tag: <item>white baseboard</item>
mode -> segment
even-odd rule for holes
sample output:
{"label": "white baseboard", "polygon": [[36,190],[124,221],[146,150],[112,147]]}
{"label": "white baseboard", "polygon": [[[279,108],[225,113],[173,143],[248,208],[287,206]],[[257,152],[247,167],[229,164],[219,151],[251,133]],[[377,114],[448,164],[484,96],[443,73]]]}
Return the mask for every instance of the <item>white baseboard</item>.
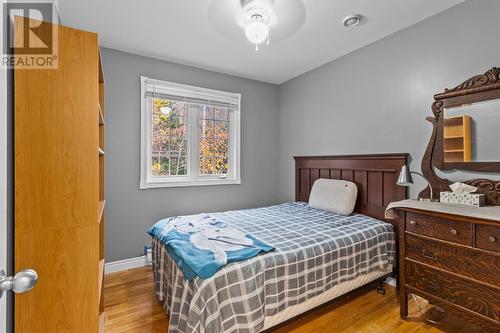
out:
{"label": "white baseboard", "polygon": [[387,277],[385,281],[385,283],[386,283],[394,287],[396,287],[397,283],[397,280],[395,278],[391,277]]}
{"label": "white baseboard", "polygon": [[122,271],[135,268],[144,267],[145,265],[145,257],[143,254],[143,256],[132,258],[117,261],[106,263],[105,264],[105,272],[106,274],[111,273]]}

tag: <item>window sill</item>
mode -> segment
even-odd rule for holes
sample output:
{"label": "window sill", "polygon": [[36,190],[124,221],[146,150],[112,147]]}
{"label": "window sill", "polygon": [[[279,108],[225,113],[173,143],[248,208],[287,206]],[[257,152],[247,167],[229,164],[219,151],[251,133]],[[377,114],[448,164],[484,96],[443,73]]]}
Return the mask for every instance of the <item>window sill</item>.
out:
{"label": "window sill", "polygon": [[156,181],[141,181],[139,185],[140,189],[165,188],[179,187],[202,186],[225,185],[232,185],[241,184],[241,179],[194,179],[172,180],[164,181],[160,180]]}

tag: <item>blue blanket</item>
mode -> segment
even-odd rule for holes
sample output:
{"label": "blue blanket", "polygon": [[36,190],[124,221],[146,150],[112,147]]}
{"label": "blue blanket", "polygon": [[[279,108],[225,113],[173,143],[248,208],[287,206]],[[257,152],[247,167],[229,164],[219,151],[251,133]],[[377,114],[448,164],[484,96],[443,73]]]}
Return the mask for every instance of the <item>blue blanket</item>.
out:
{"label": "blue blanket", "polygon": [[[243,234],[245,237],[245,243],[231,238],[222,238],[207,236],[219,231],[223,232],[227,228],[231,228],[240,233],[240,231],[226,224],[211,217],[212,223],[204,223],[201,227],[188,223],[178,227],[175,223],[180,220],[177,216],[171,218],[163,219],[154,224],[147,232],[150,235],[157,238],[163,242],[169,254],[183,272],[185,277],[191,281],[197,276],[203,279],[211,277],[222,267],[227,263],[244,260],[255,256],[262,252],[268,252],[275,248],[257,239],[249,234]],[[223,255],[224,259],[221,262],[220,255],[217,257],[213,251],[201,248],[192,243],[194,233],[208,241],[211,246],[226,245],[235,250],[226,250]]]}

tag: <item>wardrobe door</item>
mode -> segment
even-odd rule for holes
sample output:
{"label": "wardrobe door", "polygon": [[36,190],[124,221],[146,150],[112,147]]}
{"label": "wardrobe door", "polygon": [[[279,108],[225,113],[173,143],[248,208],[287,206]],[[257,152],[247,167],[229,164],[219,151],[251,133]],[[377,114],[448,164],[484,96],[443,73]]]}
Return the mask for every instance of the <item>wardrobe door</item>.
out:
{"label": "wardrobe door", "polygon": [[[97,332],[99,317],[99,267],[99,242],[98,215],[99,190],[98,185],[99,169],[97,149],[99,136],[97,127],[98,83],[99,56],[97,35],[57,25],[58,33],[58,69],[14,69],[14,115],[15,243],[15,271],[30,268],[38,272],[38,282],[32,291],[15,295],[15,332]],[[14,39],[22,38],[19,28],[23,18],[15,21]]]}

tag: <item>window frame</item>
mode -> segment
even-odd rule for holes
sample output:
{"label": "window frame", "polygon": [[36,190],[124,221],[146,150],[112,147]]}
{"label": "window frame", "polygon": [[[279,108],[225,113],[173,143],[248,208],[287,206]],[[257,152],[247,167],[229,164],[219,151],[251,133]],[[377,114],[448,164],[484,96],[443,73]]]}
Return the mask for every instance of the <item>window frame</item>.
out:
{"label": "window frame", "polygon": [[[141,76],[141,143],[140,166],[140,176],[139,189],[196,186],[241,184],[240,168],[241,128],[241,94],[222,91],[187,85]],[[229,168],[227,176],[215,175],[199,175],[199,161],[200,155],[198,149],[194,149],[199,153],[193,152],[193,147],[199,146],[199,111],[195,112],[197,117],[193,117],[193,113],[187,104],[188,147],[187,152],[188,168],[186,176],[152,176],[151,170],[152,152],[152,115],[146,95],[148,91],[148,84],[155,84],[161,89],[168,91],[170,95],[178,96],[180,100],[185,97],[204,99],[215,101],[231,101],[238,107],[233,111],[229,112],[229,146],[228,151]]]}

